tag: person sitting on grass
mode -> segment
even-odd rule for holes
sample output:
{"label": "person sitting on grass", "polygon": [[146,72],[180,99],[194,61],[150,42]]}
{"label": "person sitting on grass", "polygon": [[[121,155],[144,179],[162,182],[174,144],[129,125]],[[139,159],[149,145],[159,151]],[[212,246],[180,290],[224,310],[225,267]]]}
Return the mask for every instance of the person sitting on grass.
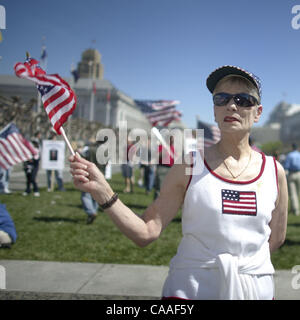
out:
{"label": "person sitting on grass", "polygon": [[0,248],[10,248],[12,244],[16,242],[17,236],[16,229],[13,221],[10,215],[7,210],[5,205],[0,203]]}

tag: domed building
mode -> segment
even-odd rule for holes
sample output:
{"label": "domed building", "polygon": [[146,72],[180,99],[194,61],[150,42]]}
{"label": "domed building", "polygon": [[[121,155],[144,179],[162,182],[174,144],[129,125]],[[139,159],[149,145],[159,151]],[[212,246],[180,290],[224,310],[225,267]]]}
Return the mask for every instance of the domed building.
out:
{"label": "domed building", "polygon": [[81,78],[87,78],[98,79],[102,80],[103,79],[104,71],[103,65],[101,63],[101,55],[97,50],[93,49],[88,49],[82,53],[82,58],[80,62],[78,64],[78,76]]}
{"label": "domed building", "polygon": [[[151,124],[135,103],[134,99],[127,95],[117,88],[108,80],[104,79],[104,69],[101,63],[101,55],[96,49],[87,49],[82,54],[82,59],[78,64],[76,81],[72,78],[64,78],[75,91],[77,98],[77,105],[75,110],[72,115],[73,118],[78,118],[99,123],[106,127],[119,128],[121,122],[126,121],[128,129],[137,128],[143,128],[147,130],[151,130]],[[18,78],[14,75],[0,75],[0,95],[6,97],[19,96],[23,102],[27,102],[33,99],[37,99],[38,94],[34,83],[25,79]],[[40,105],[35,111],[41,112],[42,108]]]}

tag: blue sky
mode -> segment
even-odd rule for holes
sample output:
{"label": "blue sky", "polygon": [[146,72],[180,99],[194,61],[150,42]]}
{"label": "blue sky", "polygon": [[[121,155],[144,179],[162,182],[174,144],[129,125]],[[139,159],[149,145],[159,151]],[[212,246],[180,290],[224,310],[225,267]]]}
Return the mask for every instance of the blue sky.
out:
{"label": "blue sky", "polygon": [[197,114],[204,121],[213,123],[213,113],[211,96],[205,85],[206,79],[210,72],[221,65],[230,64],[241,66],[253,72],[261,78],[263,86],[262,102],[264,109],[260,124],[265,122],[274,106],[283,99],[290,103],[300,103],[300,83],[299,79],[300,63],[300,30],[293,29],[291,23],[293,18],[292,7],[300,4],[300,0],[229,0],[225,1],[179,0],[55,0],[48,1],[39,0],[0,0],[0,4],[6,8],[6,29],[2,31],[3,40],[0,44],[0,74],[12,74],[15,62],[24,60],[25,52],[29,51],[33,57],[40,58],[42,39],[45,35],[48,58],[48,73],[58,73],[69,78],[71,65],[79,63],[83,50],[93,47],[100,51],[104,68],[104,78],[108,79],[119,89],[135,99],[173,99],[181,101],[178,108],[183,114],[183,122],[190,127],[195,127]]}

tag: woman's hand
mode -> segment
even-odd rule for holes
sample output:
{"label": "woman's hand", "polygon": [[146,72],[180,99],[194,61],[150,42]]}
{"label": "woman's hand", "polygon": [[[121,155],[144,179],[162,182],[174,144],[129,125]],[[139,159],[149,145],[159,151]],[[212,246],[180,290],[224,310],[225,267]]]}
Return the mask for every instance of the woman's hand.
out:
{"label": "woman's hand", "polygon": [[105,203],[112,196],[113,192],[111,188],[107,182],[104,176],[94,163],[90,162],[83,158],[77,153],[69,158],[70,164],[70,172],[73,177],[73,180],[75,187],[84,192],[90,193],[97,202],[101,204]]}

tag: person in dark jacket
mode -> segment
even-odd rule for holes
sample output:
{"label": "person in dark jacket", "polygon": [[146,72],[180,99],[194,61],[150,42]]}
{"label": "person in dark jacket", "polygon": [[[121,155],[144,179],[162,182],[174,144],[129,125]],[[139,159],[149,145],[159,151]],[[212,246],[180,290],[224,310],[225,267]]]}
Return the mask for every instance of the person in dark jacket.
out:
{"label": "person in dark jacket", "polygon": [[[38,170],[39,170],[40,152],[39,152],[37,156],[27,161],[23,164],[26,177],[26,189],[24,193],[22,194],[25,196],[29,195],[31,192],[31,185],[33,186],[33,190],[35,198],[40,196],[38,185],[36,181]],[[33,140],[32,143],[37,150],[39,150],[39,146],[38,142]]]}

